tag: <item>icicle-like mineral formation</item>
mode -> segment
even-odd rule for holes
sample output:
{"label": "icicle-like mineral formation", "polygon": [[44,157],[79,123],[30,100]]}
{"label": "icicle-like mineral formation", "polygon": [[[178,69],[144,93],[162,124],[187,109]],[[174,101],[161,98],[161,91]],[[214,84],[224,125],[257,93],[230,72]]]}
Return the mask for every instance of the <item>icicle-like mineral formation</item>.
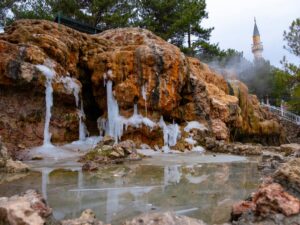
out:
{"label": "icicle-like mineral formation", "polygon": [[169,147],[175,146],[177,142],[177,139],[180,138],[181,133],[179,128],[178,124],[177,124],[173,122],[173,124],[166,125],[165,121],[164,120],[162,115],[159,122],[159,125],[163,131],[163,135],[164,143],[163,151],[167,153],[169,152]]}
{"label": "icicle-like mineral formation", "polygon": [[112,81],[110,80],[108,80],[106,85],[107,89],[107,108],[108,118],[108,122],[106,130],[106,135],[108,135],[114,137],[117,142],[121,137],[123,133],[123,129],[124,125],[122,121],[122,117],[119,114],[119,107],[117,102],[113,95],[112,88]]}
{"label": "icicle-like mineral formation", "polygon": [[44,129],[44,138],[43,145],[46,146],[52,146],[51,141],[51,134],[49,130],[49,128],[51,117],[51,109],[53,105],[53,92],[52,81],[55,76],[55,71],[44,65],[36,65],[36,68],[42,72],[46,78],[45,86],[46,88],[45,94],[46,108],[45,124]]}
{"label": "icicle-like mineral formation", "polygon": [[141,116],[143,115],[138,114],[138,109],[136,103],[134,106],[134,111],[133,115],[129,118],[124,117],[119,114],[119,107],[117,102],[113,95],[112,88],[112,81],[108,80],[106,84],[107,92],[107,107],[108,119],[106,122],[104,118],[99,118],[97,122],[98,124],[99,131],[101,134],[105,127],[105,134],[114,137],[116,141],[120,140],[123,134],[124,128],[125,127],[126,129],[129,125],[130,126],[137,128],[141,126],[143,124],[151,129],[153,129],[157,124],[146,117]]}
{"label": "icicle-like mineral formation", "polygon": [[146,84],[142,86],[142,96],[145,102],[145,114],[147,118],[147,82]]}
{"label": "icicle-like mineral formation", "polygon": [[[69,92],[73,93],[73,94],[75,98],[76,106],[78,108],[77,115],[78,113],[79,123],[79,140],[81,141],[85,140],[87,135],[86,132],[86,127],[84,121],[85,115],[83,107],[83,100],[84,99],[80,98],[81,87],[76,83],[75,79],[67,76],[65,77],[61,77],[60,80],[64,85],[64,86]],[[80,101],[80,108],[79,105],[79,99]]]}

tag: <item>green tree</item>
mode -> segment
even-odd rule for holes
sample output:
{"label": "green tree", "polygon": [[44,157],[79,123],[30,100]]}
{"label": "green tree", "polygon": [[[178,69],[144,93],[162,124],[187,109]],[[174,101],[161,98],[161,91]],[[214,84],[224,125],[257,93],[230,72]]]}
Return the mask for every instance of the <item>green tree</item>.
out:
{"label": "green tree", "polygon": [[22,19],[52,19],[53,17],[51,8],[47,0],[26,0],[19,4],[13,4],[11,7],[11,11],[13,12],[14,16],[13,20]]}
{"label": "green tree", "polygon": [[[288,103],[293,111],[300,113],[300,64],[298,65],[293,64],[288,62],[284,56],[282,63],[284,67],[286,73],[290,75],[289,83],[288,85],[290,88],[290,99]],[[283,47],[288,50],[291,53],[300,58],[300,18],[298,18],[292,22],[290,27],[288,31],[284,31],[284,40],[288,43],[286,44],[288,45]]]}
{"label": "green tree", "polygon": [[90,13],[92,21],[94,26],[96,26],[102,30],[110,29],[114,28],[131,26],[135,22],[137,13],[136,5],[136,1],[116,0],[93,0],[89,2],[88,9],[88,13]]}
{"label": "green tree", "polygon": [[6,25],[7,17],[8,10],[11,9],[15,2],[16,4],[17,0],[3,0],[1,1],[0,2],[0,27],[4,27]]}
{"label": "green tree", "polygon": [[[159,36],[184,49],[186,53],[194,54],[202,43],[206,43],[209,39],[212,28],[204,29],[201,25],[202,20],[208,16],[207,12],[205,11],[206,7],[205,0],[171,0],[167,1],[161,0],[138,0],[139,15],[139,21],[138,25],[144,28],[146,28],[152,31]],[[187,45],[184,44],[187,39]],[[194,40],[192,42],[192,36]]]}

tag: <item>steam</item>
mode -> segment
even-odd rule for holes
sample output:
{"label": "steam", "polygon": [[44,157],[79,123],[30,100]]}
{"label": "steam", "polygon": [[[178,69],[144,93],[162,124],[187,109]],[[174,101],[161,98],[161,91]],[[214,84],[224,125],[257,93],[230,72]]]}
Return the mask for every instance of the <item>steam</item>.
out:
{"label": "steam", "polygon": [[246,59],[241,55],[233,55],[232,57],[226,58],[222,60],[214,60],[208,63],[211,68],[220,74],[227,80],[239,80],[248,85],[249,93],[257,95],[258,98],[264,102],[268,100],[272,93],[272,89],[274,78],[274,67],[270,65],[269,61],[262,59],[251,62]]}

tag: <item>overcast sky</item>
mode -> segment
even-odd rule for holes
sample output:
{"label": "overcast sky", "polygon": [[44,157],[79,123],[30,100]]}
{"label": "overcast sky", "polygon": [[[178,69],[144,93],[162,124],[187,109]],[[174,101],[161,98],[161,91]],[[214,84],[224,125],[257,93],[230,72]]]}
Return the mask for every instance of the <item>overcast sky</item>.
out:
{"label": "overcast sky", "polygon": [[289,60],[300,65],[300,60],[288,53],[288,51],[282,48],[284,44],[283,37],[283,31],[287,30],[292,21],[300,17],[300,0],[206,0],[209,17],[204,23],[206,27],[216,27],[212,33],[211,40],[214,43],[218,43],[222,49],[232,48],[239,51],[243,51],[244,55],[247,59],[252,60],[253,56],[251,52],[252,37],[254,24],[254,17],[256,17],[257,23],[263,44],[264,48],[263,57],[267,59],[274,65],[281,67],[279,62],[285,54]]}

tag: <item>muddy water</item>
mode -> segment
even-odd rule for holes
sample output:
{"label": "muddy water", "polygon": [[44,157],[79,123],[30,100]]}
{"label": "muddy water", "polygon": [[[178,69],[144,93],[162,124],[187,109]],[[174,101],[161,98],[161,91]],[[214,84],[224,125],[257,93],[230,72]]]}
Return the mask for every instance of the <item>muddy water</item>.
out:
{"label": "muddy water", "polygon": [[40,172],[33,172],[26,176],[17,180],[0,184],[0,196],[9,196],[31,188],[37,189],[42,193],[54,211],[54,215],[57,219],[72,218],[80,215],[81,211],[87,208],[93,209],[99,219],[105,222],[115,224],[144,212],[157,212],[171,210],[179,214],[202,219],[209,224],[228,222],[232,202],[245,198],[258,187],[259,177],[256,160],[242,157],[219,155],[200,155],[196,153],[186,154],[155,155],[141,162],[119,165],[104,166],[96,173],[88,173],[82,172],[79,164],[72,162],[59,162],[53,161],[32,163],[33,169]]}

